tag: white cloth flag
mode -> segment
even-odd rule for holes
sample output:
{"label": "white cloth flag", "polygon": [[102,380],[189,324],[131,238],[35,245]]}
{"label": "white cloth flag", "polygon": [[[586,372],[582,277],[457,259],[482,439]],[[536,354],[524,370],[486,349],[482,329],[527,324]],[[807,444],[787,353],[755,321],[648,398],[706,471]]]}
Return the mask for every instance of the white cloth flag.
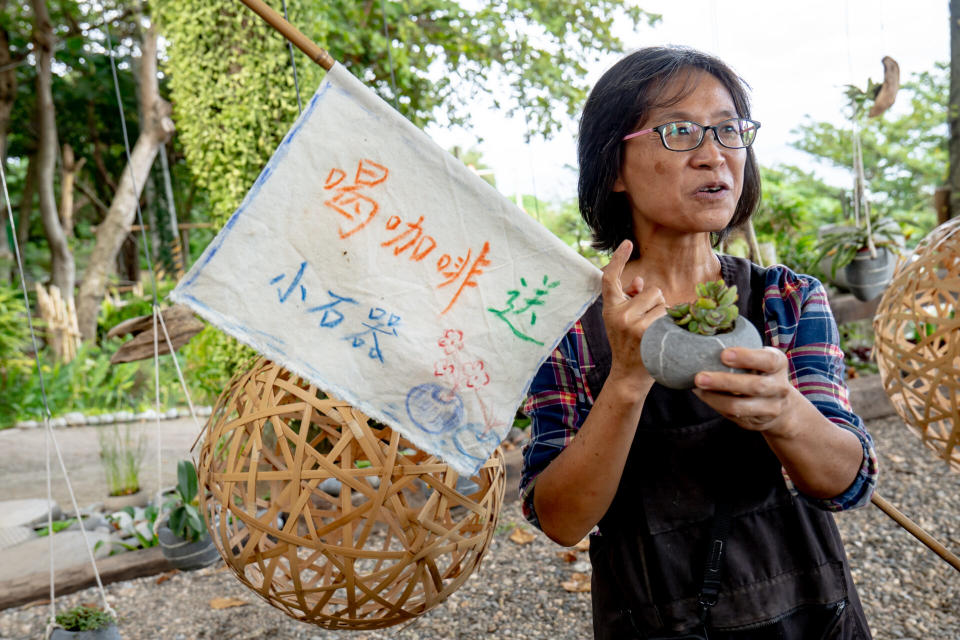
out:
{"label": "white cloth flag", "polygon": [[539,366],[599,292],[600,271],[546,230],[372,93],[340,65],[335,65],[230,220],[170,296],[263,354],[403,434],[427,452],[438,455],[461,473],[474,474],[505,436]]}

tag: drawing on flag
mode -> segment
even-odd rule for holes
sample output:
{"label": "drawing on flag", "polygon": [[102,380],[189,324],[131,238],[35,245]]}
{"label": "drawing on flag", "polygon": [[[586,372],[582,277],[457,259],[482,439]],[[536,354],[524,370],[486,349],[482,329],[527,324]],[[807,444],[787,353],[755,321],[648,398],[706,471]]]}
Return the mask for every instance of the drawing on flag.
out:
{"label": "drawing on flag", "polygon": [[170,295],[241,341],[406,436],[428,453],[436,454],[461,473],[474,474],[506,435],[536,370],[599,292],[601,272],[438,146],[339,65],[334,65],[235,213]]}

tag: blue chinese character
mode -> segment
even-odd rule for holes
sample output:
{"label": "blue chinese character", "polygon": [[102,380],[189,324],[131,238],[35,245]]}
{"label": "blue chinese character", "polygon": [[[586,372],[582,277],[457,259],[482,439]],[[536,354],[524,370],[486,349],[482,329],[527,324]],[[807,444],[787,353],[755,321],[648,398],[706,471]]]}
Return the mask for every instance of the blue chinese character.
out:
{"label": "blue chinese character", "polygon": [[[298,286],[307,266],[307,261],[301,263],[298,271],[289,287],[284,291],[278,287],[277,290],[279,300],[281,304],[285,302],[292,292]],[[271,285],[277,283],[285,278],[287,274],[282,274],[270,280]],[[306,290],[303,285],[300,285],[301,300],[305,302],[306,294]]]}
{"label": "blue chinese character", "polygon": [[342,302],[347,302],[353,304],[359,304],[356,300],[346,297],[340,296],[328,290],[328,294],[335,300],[326,304],[310,308],[305,311],[308,313],[318,312],[323,311],[319,326],[326,328],[332,328],[338,326],[344,318],[343,314],[334,307]]}
{"label": "blue chinese character", "polygon": [[[378,334],[397,336],[396,326],[400,324],[400,317],[394,314],[388,314],[383,308],[371,308],[367,318],[378,323],[374,325],[364,322],[363,324],[368,330],[350,335],[343,339],[351,340],[353,348],[358,348],[366,345],[368,340],[372,338],[373,344],[370,348],[368,354],[371,359],[376,359],[383,363],[383,358],[379,343]],[[386,322],[382,321],[386,318]]]}

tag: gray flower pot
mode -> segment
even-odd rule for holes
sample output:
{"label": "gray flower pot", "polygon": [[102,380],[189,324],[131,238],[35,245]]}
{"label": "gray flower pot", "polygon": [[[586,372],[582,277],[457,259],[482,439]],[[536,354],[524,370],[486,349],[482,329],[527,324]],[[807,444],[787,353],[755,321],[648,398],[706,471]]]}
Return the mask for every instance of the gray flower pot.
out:
{"label": "gray flower pot", "polygon": [[190,542],[176,535],[172,530],[165,526],[161,526],[158,531],[158,543],[165,558],[176,568],[183,571],[197,569],[211,565],[219,560],[220,556],[210,536],[206,533],[197,542]]}
{"label": "gray flower pot", "polygon": [[116,625],[112,624],[104,628],[90,631],[69,631],[58,627],[53,630],[49,640],[122,640],[121,636]]}
{"label": "gray flower pot", "polygon": [[862,250],[854,257],[853,261],[843,269],[845,285],[857,299],[866,302],[874,299],[882,294],[891,280],[897,263],[897,255],[885,247],[881,247],[877,250],[877,258],[871,258],[868,251]]}
{"label": "gray flower pot", "polygon": [[736,346],[757,349],[763,346],[761,337],[751,322],[742,316],[736,320],[733,331],[713,336],[694,334],[675,324],[669,316],[662,316],[652,323],[644,334],[641,344],[641,355],[644,365],[656,381],[662,385],[674,389],[693,389],[695,375],[702,371],[741,372],[745,370],[728,367],[721,362],[720,355],[725,348]]}

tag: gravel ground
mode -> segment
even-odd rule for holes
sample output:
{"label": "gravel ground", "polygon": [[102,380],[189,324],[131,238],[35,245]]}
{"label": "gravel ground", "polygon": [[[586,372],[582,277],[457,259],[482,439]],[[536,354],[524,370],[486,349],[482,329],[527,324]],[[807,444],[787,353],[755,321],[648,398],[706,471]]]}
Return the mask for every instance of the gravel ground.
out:
{"label": "gravel ground", "polygon": [[[571,563],[559,556],[562,550],[539,533],[529,544],[519,545],[508,538],[516,526],[525,526],[517,502],[503,508],[496,536],[479,571],[443,604],[405,626],[370,632],[331,632],[293,621],[255,597],[222,568],[169,576],[144,578],[107,586],[108,598],[121,617],[121,631],[125,639],[327,639],[360,640],[465,639],[484,638],[573,640],[591,638],[589,593],[569,593],[560,586],[575,572],[590,572],[586,552],[577,552]],[[873,506],[838,516],[860,593],[877,640],[957,640],[960,636],[960,574]],[[895,417],[870,421],[869,426],[879,444],[882,465],[881,494],[956,553],[960,553],[960,475],[935,458]],[[29,606],[0,612],[0,640],[42,638],[46,606]],[[97,590],[90,589],[58,599],[58,607],[98,602]],[[240,598],[246,605],[218,610],[208,604],[213,598]]]}

